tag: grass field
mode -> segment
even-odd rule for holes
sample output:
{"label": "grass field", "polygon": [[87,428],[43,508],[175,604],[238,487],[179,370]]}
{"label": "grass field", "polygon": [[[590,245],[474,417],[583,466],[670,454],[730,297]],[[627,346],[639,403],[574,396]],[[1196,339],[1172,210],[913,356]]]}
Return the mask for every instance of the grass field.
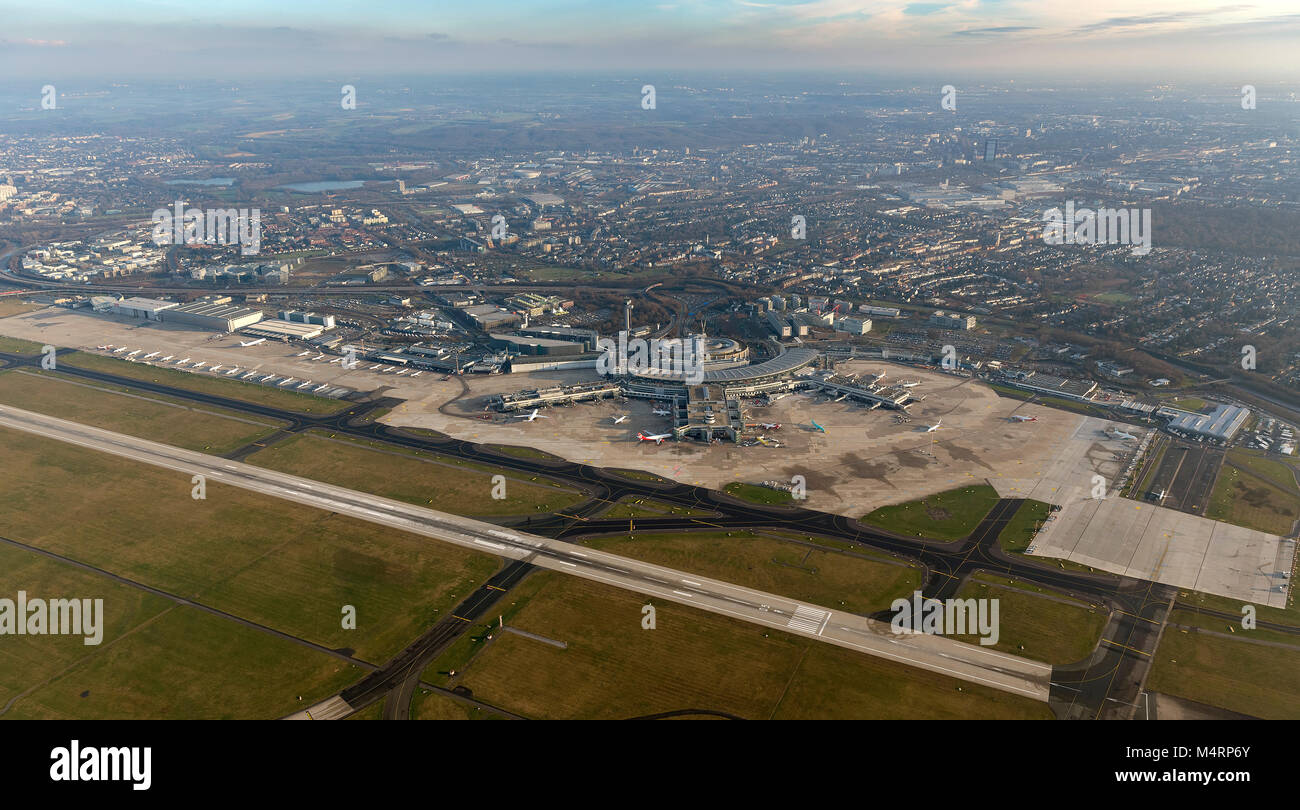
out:
{"label": "grass field", "polygon": [[23,355],[36,355],[41,353],[42,344],[35,343],[20,339],[3,336],[0,336],[0,352]]}
{"label": "grass field", "polygon": [[491,473],[457,464],[458,460],[429,453],[388,452],[368,447],[358,442],[333,439],[313,434],[300,434],[270,446],[248,457],[249,463],[456,514],[480,516],[532,514],[565,508],[583,499],[582,493],[541,480],[535,482],[506,473],[505,499],[492,498],[494,486]]}
{"label": "grass field", "polygon": [[[1216,595],[1192,591],[1180,591],[1177,604],[1189,605],[1222,611],[1237,616],[1241,616],[1243,605],[1250,604],[1238,600]],[[1255,605],[1257,620],[1296,627],[1300,627],[1300,604],[1291,595],[1288,600],[1291,604],[1285,609],[1266,606]]]}
{"label": "grass field", "polygon": [[80,352],[59,357],[59,363],[133,379],[155,382],[177,388],[291,411],[324,414],[336,413],[350,406],[348,402],[234,380],[181,371]]}
{"label": "grass field", "polygon": [[1005,552],[1023,553],[1031,544],[1039,528],[1051,512],[1052,504],[1027,498],[1020,506],[999,535],[999,544]]}
{"label": "grass field", "polygon": [[115,643],[101,645],[96,652],[60,672],[56,678],[15,703],[5,719],[107,719],[112,718],[273,719],[287,715],[352,683],[365,674],[360,668],[326,654],[192,608],[180,605],[169,608],[155,620],[143,623]]}
{"label": "grass field", "polygon": [[1287,649],[1201,633],[1187,632],[1169,627],[1162,636],[1147,683],[1148,689],[1266,719],[1300,719],[1300,649]]}
{"label": "grass field", "polygon": [[560,457],[534,448],[521,446],[489,444],[484,446],[490,449],[512,457],[530,460],[557,461],[564,461]]}
{"label": "grass field", "polygon": [[23,301],[20,296],[7,296],[0,299],[0,318],[3,318],[34,311],[46,308],[46,305],[40,304],[28,303]]}
{"label": "grass field", "polygon": [[421,689],[412,697],[410,717],[415,720],[492,720],[509,719],[505,716],[464,703],[437,691]]}
{"label": "grass field", "polygon": [[[1289,535],[1296,520],[1300,515],[1300,495],[1295,490],[1294,485],[1285,490],[1269,482],[1243,472],[1225,463],[1216,481],[1205,513],[1206,517],[1278,535]],[[1264,459],[1255,459],[1255,466],[1260,467]]]}
{"label": "grass field", "polygon": [[977,485],[950,490],[916,501],[880,507],[862,518],[862,522],[875,527],[902,535],[949,541],[959,540],[969,535],[1000,499],[991,485]]}
{"label": "grass field", "polygon": [[709,516],[715,514],[711,511],[691,508],[651,499],[646,499],[635,496],[629,496],[624,498],[602,514],[601,517],[615,519],[621,518],[652,517],[669,515],[684,516]]}
{"label": "grass field", "polygon": [[791,493],[752,484],[740,482],[734,482],[724,486],[724,491],[728,494],[746,501],[767,505],[789,505],[795,502]]}
{"label": "grass field", "polygon": [[[1048,589],[998,576],[981,574],[971,578],[958,593],[958,599],[999,599],[999,636],[997,644],[989,646],[993,649],[1055,665],[1074,663],[1087,657],[1096,646],[1107,621],[1108,614],[1104,607],[1090,607]],[[979,645],[979,636],[971,634],[953,638]]]}
{"label": "grass field", "polygon": [[[0,536],[45,549],[333,649],[350,648],[362,659],[380,663],[399,650],[496,570],[500,562],[494,557],[209,480],[205,500],[192,499],[190,476],[24,433],[0,429],[6,464],[0,467]],[[357,629],[343,629],[341,618],[344,605],[356,607]]]}
{"label": "grass field", "polygon": [[[505,598],[513,604],[506,623],[569,644],[566,650],[510,633],[497,633],[491,642],[484,642],[455,678],[431,673],[425,677],[467,686],[476,698],[529,718],[627,718],[685,709],[710,710],[745,718],[898,718],[1051,718],[1046,704],[776,631],[671,603],[657,602],[656,630],[643,630],[640,622],[647,597],[547,571],[531,575]],[[447,668],[437,663],[430,671]]]}
{"label": "grass field", "polygon": [[1171,400],[1168,404],[1173,407],[1185,410],[1199,412],[1205,408],[1207,404],[1205,400],[1197,397],[1184,397]]}
{"label": "grass field", "polygon": [[1300,493],[1293,467],[1285,462],[1267,457],[1258,451],[1235,448],[1227,451],[1225,460],[1234,465],[1245,469],[1266,479],[1286,492],[1299,495]]}
{"label": "grass field", "polygon": [[229,452],[274,432],[278,425],[266,420],[252,420],[222,416],[201,407],[197,408],[162,401],[146,396],[133,396],[100,387],[53,372],[38,372],[22,369],[0,372],[0,403],[23,409],[193,450],[219,455]]}
{"label": "grass field", "polygon": [[642,481],[656,483],[671,483],[662,477],[650,472],[641,470],[621,468],[606,468],[608,472],[612,473],[620,477],[636,481]]}
{"label": "grass field", "polygon": [[617,554],[817,604],[864,615],[888,608],[894,598],[905,596],[920,586],[921,573],[917,568],[815,548],[788,541],[736,532],[729,538],[724,532],[635,534],[635,541],[623,536],[584,540],[583,545]]}

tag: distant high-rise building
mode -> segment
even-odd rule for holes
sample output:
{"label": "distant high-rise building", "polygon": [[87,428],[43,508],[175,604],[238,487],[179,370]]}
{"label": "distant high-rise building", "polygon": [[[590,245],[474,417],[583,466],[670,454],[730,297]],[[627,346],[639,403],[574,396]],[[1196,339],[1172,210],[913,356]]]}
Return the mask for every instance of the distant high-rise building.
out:
{"label": "distant high-rise building", "polygon": [[992,161],[996,159],[998,144],[997,139],[990,138],[986,140],[984,150],[984,161]]}

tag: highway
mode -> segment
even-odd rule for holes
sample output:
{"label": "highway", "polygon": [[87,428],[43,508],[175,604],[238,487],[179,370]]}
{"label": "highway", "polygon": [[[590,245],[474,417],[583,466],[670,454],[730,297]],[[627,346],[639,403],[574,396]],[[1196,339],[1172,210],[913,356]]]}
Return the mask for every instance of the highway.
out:
{"label": "highway", "polygon": [[[224,483],[496,555],[790,633],[1034,699],[1048,701],[1051,670],[1050,666],[937,636],[893,634],[887,624],[866,617],[802,603],[780,596],[599,551],[578,547],[569,542],[510,529],[324,483],[1,405],[0,425],[180,472],[186,476],[204,475],[212,482]],[[629,632],[640,632],[640,612],[628,617]]]}

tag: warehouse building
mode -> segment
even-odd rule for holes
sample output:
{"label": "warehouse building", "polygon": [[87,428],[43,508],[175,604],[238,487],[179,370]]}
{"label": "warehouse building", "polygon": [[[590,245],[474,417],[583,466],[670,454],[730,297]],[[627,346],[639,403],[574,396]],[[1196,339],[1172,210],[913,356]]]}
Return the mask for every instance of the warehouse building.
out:
{"label": "warehouse building", "polygon": [[1208,414],[1195,413],[1169,408],[1159,410],[1160,415],[1173,416],[1168,426],[1171,431],[1195,437],[1203,437],[1225,443],[1233,438],[1251,414],[1249,409],[1233,405],[1219,404]]}
{"label": "warehouse building", "polygon": [[179,305],[173,302],[137,297],[118,300],[112,307],[112,313],[126,317],[158,321],[163,320],[162,313],[167,310],[175,308]]}
{"label": "warehouse building", "polygon": [[164,320],[169,323],[178,323],[216,331],[232,332],[256,323],[262,320],[264,314],[259,310],[223,303],[195,302],[166,311]]}

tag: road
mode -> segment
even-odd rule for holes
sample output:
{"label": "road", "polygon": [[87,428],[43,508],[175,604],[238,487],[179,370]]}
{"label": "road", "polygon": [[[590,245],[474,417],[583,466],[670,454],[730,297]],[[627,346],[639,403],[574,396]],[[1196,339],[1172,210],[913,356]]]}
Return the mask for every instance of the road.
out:
{"label": "road", "polygon": [[[894,635],[887,624],[866,617],[802,603],[776,595],[592,549],[580,549],[572,543],[510,529],[320,482],[1,405],[0,425],[180,472],[187,477],[201,474],[214,481],[289,500],[503,557],[828,643],[1045,702],[1050,692],[1050,666],[934,635]],[[639,627],[640,613],[628,617],[629,626]]]}

